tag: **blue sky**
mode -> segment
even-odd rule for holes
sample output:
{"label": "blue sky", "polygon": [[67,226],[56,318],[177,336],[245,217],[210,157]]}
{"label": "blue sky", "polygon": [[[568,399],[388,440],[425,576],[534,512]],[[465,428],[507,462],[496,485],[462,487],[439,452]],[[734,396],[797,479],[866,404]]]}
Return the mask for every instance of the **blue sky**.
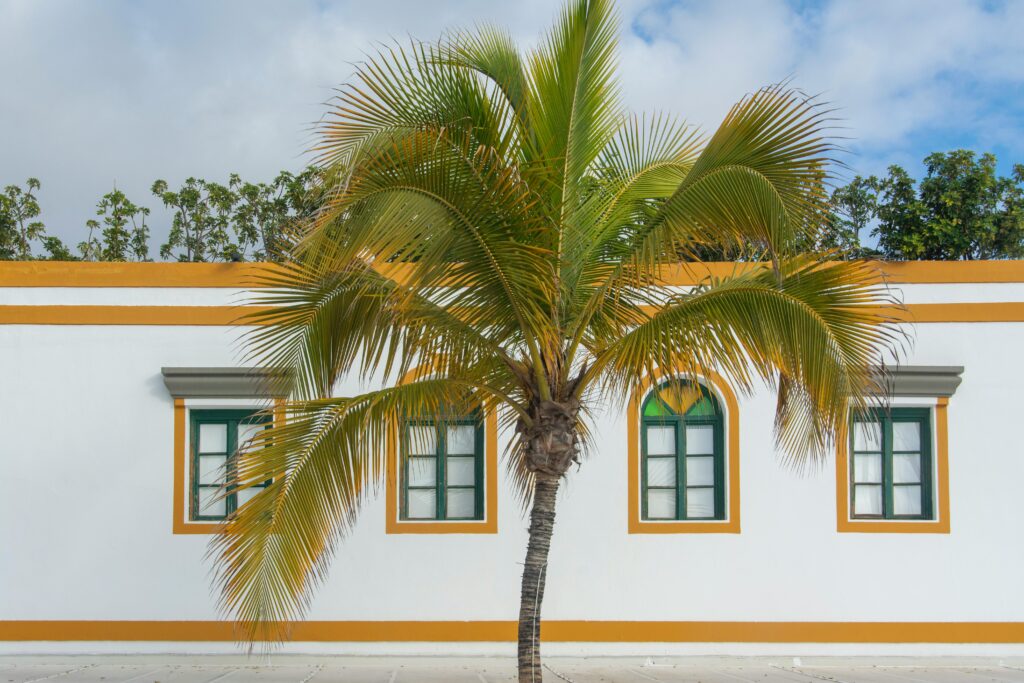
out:
{"label": "blue sky", "polygon": [[[166,178],[173,186],[191,175],[224,182],[231,171],[253,180],[269,179],[280,169],[298,170],[305,164],[310,125],[322,112],[333,87],[348,79],[357,60],[377,42],[407,36],[434,39],[446,28],[490,22],[506,25],[525,47],[533,43],[558,10],[554,0],[290,0],[202,0],[156,1],[0,0],[0,63],[5,83],[0,95],[0,186],[37,176],[44,184],[40,196],[48,231],[74,244],[82,239],[98,198],[116,183],[135,202],[152,208],[153,254],[166,234],[169,217],[148,192],[153,179]],[[953,0],[716,1],[622,0],[622,92],[630,109],[673,111],[710,130],[734,102],[757,87],[788,78],[808,92],[819,93],[838,108],[849,153],[843,159],[853,173],[881,173],[889,163],[900,163],[919,176],[921,160],[928,152],[963,147],[998,153],[1002,173],[1024,160],[1024,2]]]}

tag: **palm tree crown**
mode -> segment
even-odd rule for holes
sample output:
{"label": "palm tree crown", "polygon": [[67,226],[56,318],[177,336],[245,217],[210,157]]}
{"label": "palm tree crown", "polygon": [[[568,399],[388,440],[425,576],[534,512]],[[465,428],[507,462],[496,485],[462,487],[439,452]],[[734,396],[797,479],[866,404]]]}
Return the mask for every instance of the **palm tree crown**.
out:
{"label": "palm tree crown", "polygon": [[[280,626],[302,615],[339,541],[383,476],[385,445],[402,416],[496,411],[512,437],[505,464],[539,531],[553,522],[554,490],[587,441],[589,412],[598,402],[620,402],[656,367],[723,373],[745,393],[763,381],[778,391],[776,439],[792,458],[819,458],[844,427],[850,405],[872,389],[869,366],[892,344],[894,331],[880,306],[886,296],[873,267],[854,262],[831,264],[799,252],[822,215],[830,154],[827,109],[785,85],[764,88],[736,103],[714,134],[705,135],[666,115],[630,116],[620,100],[616,78],[617,20],[609,0],[571,0],[538,48],[523,55],[505,32],[494,28],[451,34],[439,42],[381,48],[332,102],[315,149],[325,174],[323,209],[295,242],[292,261],[269,275],[249,343],[258,363],[290,369],[294,381],[287,419],[241,457],[233,484],[274,483],[237,513],[214,542],[223,604],[257,639],[281,638]],[[761,263],[685,290],[669,285],[666,274],[716,255]],[[346,372],[373,379],[382,388],[351,397],[332,397],[332,387]],[[531,525],[531,553],[542,585],[548,547]],[[396,382],[417,367],[430,367],[411,381]],[[536,637],[538,614],[533,619],[524,637]]]}

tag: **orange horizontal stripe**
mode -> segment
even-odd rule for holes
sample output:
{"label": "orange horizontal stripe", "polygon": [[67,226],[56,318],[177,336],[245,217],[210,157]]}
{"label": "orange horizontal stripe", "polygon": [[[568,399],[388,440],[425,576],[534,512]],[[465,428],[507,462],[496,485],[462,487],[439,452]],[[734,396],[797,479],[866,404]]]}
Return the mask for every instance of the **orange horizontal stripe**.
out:
{"label": "orange horizontal stripe", "polygon": [[[553,621],[543,622],[541,639],[547,642],[800,643],[1024,643],[1024,622],[729,622],[707,621]],[[0,641],[131,641],[232,642],[239,638],[232,623],[220,621],[0,621]],[[512,621],[311,621],[292,624],[291,640],[295,642],[515,642],[517,624]]]}
{"label": "orange horizontal stripe", "polygon": [[974,303],[906,304],[908,316],[902,316],[907,322],[926,323],[951,322],[1024,322],[1024,302],[981,302]]}
{"label": "orange horizontal stripe", "polygon": [[[0,287],[148,287],[247,288],[253,286],[254,277],[269,274],[275,266],[267,263],[114,263],[29,261],[0,263]],[[1007,283],[1024,282],[1024,261],[1016,260],[996,261],[943,261],[877,262],[879,268],[894,284],[979,283]],[[693,285],[710,275],[721,277],[748,271],[758,264],[710,262],[667,266],[662,269],[662,276],[667,284],[679,286]],[[410,266],[406,264],[389,264],[386,268],[389,275],[401,280]]]}
{"label": "orange horizontal stripe", "polygon": [[207,326],[230,326],[238,324],[246,314],[265,309],[263,307],[221,306],[124,306],[102,305],[0,305],[0,324],[47,325],[184,325]]}
{"label": "orange horizontal stripe", "polygon": [[258,275],[266,274],[274,266],[264,263],[151,263],[65,262],[30,261],[0,263],[0,287],[133,287],[148,288],[177,287],[244,288]]}
{"label": "orange horizontal stripe", "polygon": [[982,261],[919,261],[897,262],[879,262],[882,271],[887,275],[889,282],[899,284],[983,283],[1013,283],[1024,282],[1024,260],[984,260]]}
{"label": "orange horizontal stripe", "polygon": [[[1011,283],[1024,282],[1024,260],[994,260],[990,261],[921,261],[893,262],[877,261],[873,263],[891,284],[991,283]],[[709,262],[705,263],[682,263],[661,268],[661,276],[666,284],[674,286],[694,285],[708,277],[723,278],[748,272],[763,265],[756,263]]]}
{"label": "orange horizontal stripe", "polygon": [[[269,310],[269,307],[246,306],[131,306],[101,305],[0,305],[0,324],[53,325],[177,325],[230,326],[239,324],[242,316],[254,312]],[[910,323],[997,322],[1024,322],[1024,302],[985,302],[980,303],[922,304],[908,304],[903,308],[892,307],[885,309],[900,321]]]}

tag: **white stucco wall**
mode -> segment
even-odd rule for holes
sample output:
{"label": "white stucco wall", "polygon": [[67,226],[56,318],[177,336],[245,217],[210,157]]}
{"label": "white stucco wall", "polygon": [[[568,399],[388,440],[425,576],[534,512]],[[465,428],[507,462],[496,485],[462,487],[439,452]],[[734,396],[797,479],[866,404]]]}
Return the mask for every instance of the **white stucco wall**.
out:
{"label": "white stucco wall", "polygon": [[[949,403],[950,534],[837,534],[834,463],[799,475],[781,464],[771,445],[774,398],[768,391],[740,398],[741,534],[627,534],[625,412],[611,407],[594,421],[595,451],[562,487],[543,615],[551,620],[1024,622],[1024,596],[1019,577],[1024,561],[1020,483],[1024,478],[1017,394],[1024,370],[1024,323],[936,323],[917,325],[908,365],[964,365],[963,383]],[[0,460],[0,620],[208,620],[217,618],[205,553],[208,536],[172,534],[172,400],[162,382],[161,366],[236,366],[238,329],[176,326],[0,325],[0,412],[4,425]],[[501,470],[499,475],[499,533],[492,535],[385,535],[384,491],[363,510],[359,526],[340,548],[328,582],[318,591],[310,620],[515,620],[526,524]],[[237,299],[231,290],[87,289],[0,289],[2,304],[223,305]],[[964,301],[963,291],[944,285],[907,285],[906,301]],[[1024,301],[1023,285],[972,285],[971,301]],[[52,642],[45,650],[76,651],[82,645]],[[162,649],[201,650],[203,645],[169,646]],[[0,650],[19,651],[19,645],[5,642]]]}

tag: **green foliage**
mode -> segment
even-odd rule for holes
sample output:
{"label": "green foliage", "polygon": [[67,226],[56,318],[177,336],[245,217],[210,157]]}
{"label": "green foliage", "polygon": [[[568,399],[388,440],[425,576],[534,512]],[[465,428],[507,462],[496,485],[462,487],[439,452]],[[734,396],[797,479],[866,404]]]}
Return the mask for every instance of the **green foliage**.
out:
{"label": "green foliage", "polygon": [[318,176],[314,169],[308,169],[297,175],[282,171],[271,183],[253,183],[242,180],[238,174],[231,174],[227,185],[189,177],[178,191],[171,191],[166,181],[157,180],[151,190],[172,212],[172,222],[168,240],[160,249],[161,257],[182,261],[224,261],[261,260],[280,261],[286,257],[289,246],[289,235],[297,221],[310,215],[315,207],[314,195],[311,190]]}
{"label": "green foliage", "polygon": [[0,260],[33,260],[32,244],[45,234],[44,222],[37,220],[41,212],[36,195],[41,186],[40,182],[35,178],[28,178],[24,188],[17,185],[7,185],[0,197]]}
{"label": "green foliage", "polygon": [[226,186],[190,176],[178,191],[171,191],[167,182],[161,179],[154,182],[151,189],[152,193],[162,201],[165,207],[172,211],[172,222],[167,242],[160,247],[160,256],[166,259],[171,258],[178,261],[196,262],[226,260],[240,260],[241,248],[232,241],[229,230],[235,199],[234,193]]}
{"label": "green foliage", "polygon": [[317,176],[317,171],[311,167],[296,175],[283,170],[271,183],[259,183],[243,182],[236,173],[230,177],[229,187],[236,197],[232,217],[233,230],[243,259],[257,261],[280,261],[286,257],[289,246],[289,234],[298,228],[299,223],[310,216],[315,206],[310,189]]}
{"label": "green foliage", "polygon": [[[283,171],[269,183],[254,183],[242,180],[238,174],[231,174],[226,185],[190,177],[178,190],[172,191],[165,180],[157,180],[150,189],[171,212],[171,226],[168,241],[159,248],[161,258],[182,261],[281,261],[288,257],[294,235],[302,223],[314,215],[323,202],[325,189],[321,171],[311,167],[297,174]],[[30,177],[24,188],[9,184],[0,196],[0,260],[27,260],[31,259],[105,261],[149,261],[150,209],[133,203],[117,188],[103,196],[97,204],[96,219],[86,220],[87,237],[77,245],[78,256],[57,237],[45,235],[36,194],[40,187],[39,180]],[[45,255],[35,257],[32,246],[40,246]]]}
{"label": "green foliage", "polygon": [[[97,206],[97,216],[101,216],[101,221],[90,219],[86,224],[89,229],[88,238],[77,246],[84,261],[148,261],[148,249],[149,229],[146,222],[150,209],[137,206],[128,199],[122,191],[115,189],[102,197]],[[93,236],[99,230],[100,237]]]}
{"label": "green foliage", "polygon": [[900,166],[890,166],[887,178],[877,182],[879,200],[877,209],[879,246],[884,256],[893,259],[919,259],[952,260],[1019,258],[1024,255],[1024,164],[1015,166],[1012,177],[999,177],[996,173],[996,156],[984,153],[979,159],[974,152],[960,149],[945,153],[934,153],[925,158],[927,174],[915,191],[913,180]]}
{"label": "green foliage", "polygon": [[17,228],[10,211],[7,208],[7,199],[6,195],[0,195],[0,260],[14,260],[17,255]]}
{"label": "green foliage", "polygon": [[77,261],[82,260],[79,256],[74,254],[60,239],[54,236],[41,236],[41,242],[43,247],[47,254],[46,260],[61,261]]}
{"label": "green foliage", "polygon": [[816,245],[819,250],[832,250],[846,258],[862,258],[875,253],[861,245],[860,236],[868,228],[877,211],[874,178],[865,179],[859,176],[847,185],[834,189],[830,196],[829,209]]}
{"label": "green foliage", "polygon": [[[850,184],[834,190],[824,228],[815,246],[819,249],[837,249],[848,258],[880,257],[892,260],[962,260],[1024,258],[1024,165],[1017,164],[1009,178],[996,175],[996,157],[991,154],[976,155],[973,151],[959,149],[948,152],[936,152],[925,158],[926,176],[919,184],[899,165],[891,165],[885,178],[857,176]],[[871,235],[878,238],[878,251],[861,246],[860,237],[865,228],[873,224]]]}

